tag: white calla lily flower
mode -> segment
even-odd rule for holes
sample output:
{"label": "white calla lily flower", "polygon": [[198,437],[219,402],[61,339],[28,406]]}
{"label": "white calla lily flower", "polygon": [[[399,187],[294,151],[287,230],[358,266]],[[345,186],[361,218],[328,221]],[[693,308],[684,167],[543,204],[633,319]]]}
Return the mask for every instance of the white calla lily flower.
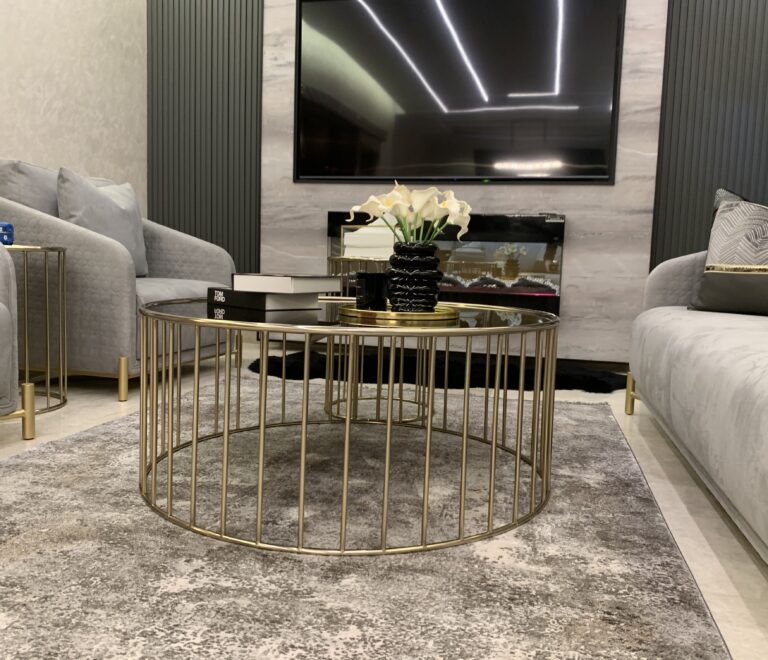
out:
{"label": "white calla lily flower", "polygon": [[467,233],[470,219],[471,208],[466,202],[456,199],[453,191],[442,192],[435,187],[411,191],[408,187],[395,182],[395,188],[387,194],[372,196],[363,204],[352,207],[348,221],[354,220],[354,213],[365,213],[369,215],[368,222],[378,217],[392,230],[397,240],[408,242],[433,242],[447,224],[459,226],[458,238]]}

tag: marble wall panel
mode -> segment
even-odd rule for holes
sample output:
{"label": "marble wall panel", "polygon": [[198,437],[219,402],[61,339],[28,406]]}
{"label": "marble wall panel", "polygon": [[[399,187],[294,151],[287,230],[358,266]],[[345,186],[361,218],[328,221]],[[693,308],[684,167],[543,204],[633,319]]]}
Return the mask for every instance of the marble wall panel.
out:
{"label": "marble wall panel", "polygon": [[[468,200],[479,213],[550,211],[567,215],[563,275],[562,326],[559,355],[569,358],[626,362],[631,322],[641,309],[642,291],[649,264],[667,11],[667,0],[627,0],[616,177],[615,186],[535,185],[454,185],[457,195]],[[292,180],[295,31],[296,0],[265,0],[261,246],[262,270],[273,271],[321,272],[325,266],[325,231],[327,210],[345,210],[374,192],[370,184],[295,184]]]}

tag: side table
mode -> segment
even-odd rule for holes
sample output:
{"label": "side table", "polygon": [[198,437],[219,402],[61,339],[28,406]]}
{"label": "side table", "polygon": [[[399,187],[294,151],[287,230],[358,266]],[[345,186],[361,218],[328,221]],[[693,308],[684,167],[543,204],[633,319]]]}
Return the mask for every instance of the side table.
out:
{"label": "side table", "polygon": [[[22,383],[34,383],[36,398],[44,398],[44,403],[35,412],[39,414],[63,408],[67,401],[66,305],[66,248],[47,246],[12,245],[6,246],[16,262],[19,306],[19,364]],[[40,318],[30,313],[30,299],[33,295],[44,297],[44,304]],[[34,269],[29,268],[31,259],[39,260]]]}

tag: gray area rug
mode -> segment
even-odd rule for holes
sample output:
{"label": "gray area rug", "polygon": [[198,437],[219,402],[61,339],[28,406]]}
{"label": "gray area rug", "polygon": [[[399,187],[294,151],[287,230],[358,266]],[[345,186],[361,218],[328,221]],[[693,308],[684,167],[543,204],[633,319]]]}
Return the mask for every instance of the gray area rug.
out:
{"label": "gray area rug", "polygon": [[[100,657],[355,658],[729,658],[724,643],[654,501],[638,465],[607,405],[560,404],[556,406],[553,495],[545,511],[531,522],[494,539],[444,550],[378,558],[321,558],[262,552],[201,537],[162,520],[145,505],[138,494],[138,419],[135,414],[0,462],[0,657]],[[295,489],[288,487],[285,496],[295,503]],[[275,520],[279,523],[281,502],[275,502]],[[292,385],[288,395],[299,396],[299,387]]]}

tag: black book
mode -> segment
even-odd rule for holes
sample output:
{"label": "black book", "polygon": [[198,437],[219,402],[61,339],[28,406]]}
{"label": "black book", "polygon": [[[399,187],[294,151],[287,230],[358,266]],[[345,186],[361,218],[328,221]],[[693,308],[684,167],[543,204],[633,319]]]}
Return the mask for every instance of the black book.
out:
{"label": "black book", "polygon": [[208,292],[208,305],[214,305],[259,310],[295,310],[318,309],[320,306],[318,302],[318,294],[314,293],[304,294],[279,294],[231,290],[225,287],[209,287]]}
{"label": "black book", "polygon": [[319,325],[319,310],[314,309],[296,310],[265,310],[214,305],[208,304],[207,309],[207,316],[211,319],[225,321],[298,325]]}

